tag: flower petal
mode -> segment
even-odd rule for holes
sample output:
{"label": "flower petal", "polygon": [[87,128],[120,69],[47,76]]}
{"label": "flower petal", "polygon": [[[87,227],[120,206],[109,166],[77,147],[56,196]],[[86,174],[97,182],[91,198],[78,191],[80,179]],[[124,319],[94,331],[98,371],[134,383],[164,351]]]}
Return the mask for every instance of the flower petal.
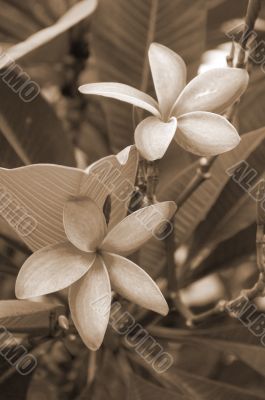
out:
{"label": "flower petal", "polygon": [[86,273],[92,264],[95,258],[94,254],[83,253],[78,250],[68,242],[48,246],[32,254],[25,262],[19,272],[16,282],[16,296],[21,299],[34,297],[43,295],[63,289],[67,287],[80,278]]}
{"label": "flower petal", "polygon": [[63,223],[63,209],[65,202],[73,196],[77,195],[81,178],[85,173],[80,169],[48,164],[36,164],[28,166],[12,169],[11,170],[0,168],[0,214],[17,233],[26,244],[34,251],[48,245],[53,244],[67,240],[64,230]]}
{"label": "flower petal", "polygon": [[149,275],[140,267],[131,261],[119,255],[107,253],[103,253],[103,259],[108,271],[113,290],[115,291],[125,298],[143,307],[164,315],[168,314],[168,306],[159,288]]}
{"label": "flower petal", "polygon": [[240,138],[234,126],[223,117],[214,113],[204,112],[194,112],[183,115],[178,118],[178,128],[175,137],[176,142],[186,150],[192,153],[202,156],[211,156],[223,153],[232,149],[238,145],[240,141]]}
{"label": "flower petal", "polygon": [[137,127],[135,131],[135,142],[136,146],[141,154],[144,158],[151,161],[162,158],[167,150],[173,138],[176,131],[177,125],[177,121],[175,117],[171,118],[169,122],[164,122],[159,119],[155,117],[148,117],[141,122]]}
{"label": "flower petal", "polygon": [[72,318],[77,329],[82,339],[89,349],[93,350],[97,350],[102,343],[109,319],[111,299],[111,290],[109,278],[107,270],[100,257],[97,257],[92,267],[85,276],[73,285],[71,287],[69,291],[69,302]]}
{"label": "flower petal", "polygon": [[98,207],[90,198],[81,198],[79,199],[75,199],[67,202],[64,207],[64,212],[63,216],[65,231],[68,238],[71,243],[81,250],[86,251],[94,251],[104,238],[107,228],[103,212]]}
{"label": "flower petal", "polygon": [[182,58],[172,50],[158,43],[152,43],[148,51],[150,65],[155,88],[159,104],[159,107],[163,118],[167,119],[170,113],[171,109],[178,97],[181,91],[184,87],[186,83],[186,66]]}
{"label": "flower petal", "polygon": [[138,152],[135,146],[128,146],[115,156],[114,155],[108,156],[92,164],[86,171],[87,174],[81,182],[80,194],[91,198],[102,209],[107,196],[111,193],[111,209],[110,220],[108,226],[110,229],[120,221],[127,215],[128,205],[135,186],[135,181],[138,165]]}
{"label": "flower petal", "polygon": [[249,77],[246,70],[237,68],[214,68],[195,77],[185,88],[178,99],[173,110],[172,115],[179,116],[194,111],[207,111],[219,113],[223,112],[239,98],[244,92],[248,84]]}
{"label": "flower petal", "polygon": [[133,87],[129,86],[125,84],[112,82],[102,82],[96,83],[86,84],[79,87],[79,91],[84,94],[92,94],[106,97],[115,99],[129,103],[137,107],[139,107],[148,111],[152,114],[156,116],[160,116],[157,102],[150,96]]}
{"label": "flower petal", "polygon": [[106,238],[105,238],[101,247],[104,251],[112,252],[124,255],[129,254],[135,251],[153,236],[159,238],[158,229],[161,233],[161,227],[165,228],[165,226],[170,220],[176,210],[175,202],[164,202],[155,204],[141,209],[131,214],[124,219],[109,232]]}

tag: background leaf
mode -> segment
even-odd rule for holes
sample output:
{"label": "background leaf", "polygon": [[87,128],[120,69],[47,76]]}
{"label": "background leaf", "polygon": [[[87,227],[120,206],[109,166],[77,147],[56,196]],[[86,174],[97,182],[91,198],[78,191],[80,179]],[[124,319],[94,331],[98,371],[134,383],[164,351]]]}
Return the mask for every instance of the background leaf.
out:
{"label": "background leaf", "polygon": [[8,330],[24,333],[30,329],[31,334],[35,330],[40,334],[46,335],[51,333],[52,328],[55,326],[58,316],[65,313],[64,306],[38,302],[19,300],[7,300],[3,301],[0,301],[0,324]]}

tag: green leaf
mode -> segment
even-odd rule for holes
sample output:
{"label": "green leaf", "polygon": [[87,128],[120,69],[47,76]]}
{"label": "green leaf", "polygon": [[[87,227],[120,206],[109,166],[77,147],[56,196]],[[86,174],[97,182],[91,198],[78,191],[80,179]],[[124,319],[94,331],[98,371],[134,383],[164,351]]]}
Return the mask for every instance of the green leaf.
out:
{"label": "green leaf", "polygon": [[[98,69],[98,80],[103,81],[110,81],[128,84],[152,95],[153,90],[147,58],[147,51],[151,42],[155,41],[167,46],[181,55],[189,67],[189,77],[193,76],[196,71],[200,57],[204,47],[206,19],[206,10],[205,1],[201,0],[190,3],[183,0],[145,0],[131,0],[125,4],[123,0],[112,2],[108,0],[101,0],[92,27],[93,40],[92,49],[95,56]],[[133,142],[132,108],[128,105],[111,100],[107,100],[103,103],[109,125],[109,132],[110,142],[114,151],[118,150]]]}
{"label": "green leaf", "polygon": [[39,334],[45,335],[50,333],[55,326],[58,316],[64,314],[65,312],[64,306],[51,304],[42,302],[38,302],[19,300],[5,300],[0,302],[0,325],[4,327],[4,328],[13,332],[19,332],[24,333],[29,332],[34,333],[35,330]]}

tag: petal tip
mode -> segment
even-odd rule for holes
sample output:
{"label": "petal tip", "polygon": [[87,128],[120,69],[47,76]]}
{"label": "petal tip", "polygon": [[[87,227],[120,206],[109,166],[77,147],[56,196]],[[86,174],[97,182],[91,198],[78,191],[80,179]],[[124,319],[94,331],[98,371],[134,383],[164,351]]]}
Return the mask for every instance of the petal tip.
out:
{"label": "petal tip", "polygon": [[21,288],[16,285],[15,288],[15,294],[16,298],[22,300],[26,298],[27,297],[23,295],[23,290],[22,292]]}
{"label": "petal tip", "polygon": [[160,310],[157,312],[163,316],[166,316],[168,313],[169,312],[169,308],[167,303],[165,299],[163,297],[164,302],[163,300],[163,304],[161,304]]}
{"label": "petal tip", "polygon": [[128,162],[129,158],[135,156],[136,162],[137,164],[139,156],[138,151],[135,145],[131,145],[129,146],[128,146],[122,150],[117,154],[116,153],[116,157],[118,161],[121,165],[125,165]]}

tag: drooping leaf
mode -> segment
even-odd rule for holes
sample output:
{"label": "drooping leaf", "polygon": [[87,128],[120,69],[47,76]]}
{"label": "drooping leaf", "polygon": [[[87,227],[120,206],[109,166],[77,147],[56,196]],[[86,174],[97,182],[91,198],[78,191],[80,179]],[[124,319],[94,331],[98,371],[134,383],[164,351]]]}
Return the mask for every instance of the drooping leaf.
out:
{"label": "drooping leaf", "polygon": [[[66,32],[71,28],[76,25],[81,21],[88,17],[95,9],[97,5],[97,0],[83,0],[78,2],[60,18],[56,23],[49,27],[39,31],[28,37],[25,41],[21,42],[16,45],[11,47],[6,51],[6,55],[12,59],[12,60],[17,61],[23,58],[23,59],[36,50],[38,50],[43,46],[55,39],[62,34]],[[45,45],[44,54],[50,51]],[[69,41],[67,35],[65,40]],[[62,48],[66,47],[61,44]],[[58,57],[58,50],[57,55]]]}

